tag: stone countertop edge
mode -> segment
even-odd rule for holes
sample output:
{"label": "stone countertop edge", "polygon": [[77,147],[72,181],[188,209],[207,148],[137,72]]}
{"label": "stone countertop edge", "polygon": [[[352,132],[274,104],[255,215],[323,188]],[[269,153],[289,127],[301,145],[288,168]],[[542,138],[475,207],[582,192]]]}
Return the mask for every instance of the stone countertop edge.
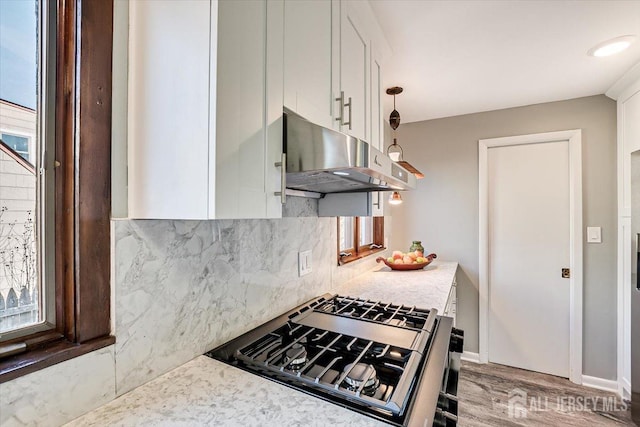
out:
{"label": "stone countertop edge", "polygon": [[[200,356],[165,374],[70,422],[65,426],[129,426],[133,425],[160,426],[324,426],[388,426],[388,424],[231,366],[205,356]],[[334,293],[425,308],[435,308],[439,313],[443,313],[456,271],[458,263],[435,261],[423,270],[403,272],[390,270],[387,266],[382,266],[361,275],[335,288]]]}

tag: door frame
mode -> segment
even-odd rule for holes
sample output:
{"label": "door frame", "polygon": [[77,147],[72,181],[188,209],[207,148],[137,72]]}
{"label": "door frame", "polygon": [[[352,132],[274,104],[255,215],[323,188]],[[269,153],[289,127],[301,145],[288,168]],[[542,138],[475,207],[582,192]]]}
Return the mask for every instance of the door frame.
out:
{"label": "door frame", "polygon": [[582,154],[581,129],[486,139],[479,140],[479,358],[481,363],[489,363],[489,279],[488,196],[488,148],[562,141],[569,142],[570,242],[570,266],[571,271],[570,284],[569,371],[569,379],[576,384],[582,384],[582,347],[583,325],[583,246],[582,223]]}

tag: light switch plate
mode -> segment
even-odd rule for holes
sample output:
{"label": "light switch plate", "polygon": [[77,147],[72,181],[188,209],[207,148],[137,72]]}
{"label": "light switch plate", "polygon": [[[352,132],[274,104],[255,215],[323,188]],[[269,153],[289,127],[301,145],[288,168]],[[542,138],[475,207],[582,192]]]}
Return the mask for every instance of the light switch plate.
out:
{"label": "light switch plate", "polygon": [[600,243],[602,242],[601,233],[601,227],[587,227],[587,242],[590,243]]}
{"label": "light switch plate", "polygon": [[312,272],[312,250],[302,251],[298,253],[298,268],[300,277],[308,274]]}

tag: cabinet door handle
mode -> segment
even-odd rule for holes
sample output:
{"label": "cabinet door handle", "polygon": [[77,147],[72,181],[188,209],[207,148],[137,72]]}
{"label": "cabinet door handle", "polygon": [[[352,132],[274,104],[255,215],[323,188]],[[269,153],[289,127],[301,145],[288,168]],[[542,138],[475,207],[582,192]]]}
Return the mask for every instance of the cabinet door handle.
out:
{"label": "cabinet door handle", "polygon": [[335,101],[338,101],[340,105],[340,115],[335,120],[339,122],[340,126],[343,126],[344,124],[344,91],[340,91],[340,97],[336,98],[335,97]]}
{"label": "cabinet door handle", "polygon": [[[349,130],[352,130],[352,99],[350,96],[347,103],[344,102],[345,98],[344,95],[344,91],[340,91],[340,97],[334,99],[340,103],[340,116],[334,119],[340,123],[340,126],[349,126]],[[346,123],[344,120],[344,111],[345,107],[349,107],[349,119]]]}
{"label": "cabinet door handle", "polygon": [[379,210],[380,208],[380,192],[376,192],[377,200],[377,202],[372,204],[374,205],[372,206],[376,206]]}
{"label": "cabinet door handle", "polygon": [[275,166],[281,168],[281,192],[275,192],[274,194],[281,197],[281,202],[283,205],[286,204],[286,153],[281,153],[281,161],[275,163]]}
{"label": "cabinet door handle", "polygon": [[347,125],[349,126],[349,130],[352,130],[352,99],[353,98],[349,97],[349,102],[345,104],[344,103],[344,107],[349,107],[349,116],[348,114],[349,119],[348,122],[345,122],[341,123],[345,126]]}

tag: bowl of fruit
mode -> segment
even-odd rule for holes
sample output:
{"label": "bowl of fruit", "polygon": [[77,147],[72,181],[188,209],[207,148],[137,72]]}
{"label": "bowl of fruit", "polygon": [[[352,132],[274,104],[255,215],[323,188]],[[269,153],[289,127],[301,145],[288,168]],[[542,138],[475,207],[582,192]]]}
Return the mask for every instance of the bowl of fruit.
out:
{"label": "bowl of fruit", "polygon": [[394,251],[391,257],[387,258],[379,257],[375,260],[379,263],[383,262],[393,270],[400,270],[404,271],[411,270],[419,270],[430,264],[438,256],[434,253],[430,254],[425,257],[421,251],[417,251],[405,253],[398,251]]}

